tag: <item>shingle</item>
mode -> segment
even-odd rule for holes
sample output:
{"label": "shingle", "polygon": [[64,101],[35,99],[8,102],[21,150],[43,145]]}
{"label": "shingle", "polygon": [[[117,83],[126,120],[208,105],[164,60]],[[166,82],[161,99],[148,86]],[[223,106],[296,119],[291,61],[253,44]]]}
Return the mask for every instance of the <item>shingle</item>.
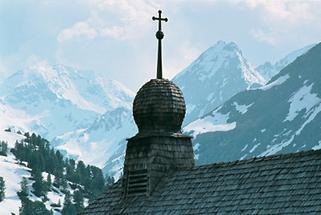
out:
{"label": "shingle", "polygon": [[321,150],[316,151],[311,151],[253,159],[242,161],[199,166],[182,171],[178,171],[164,178],[150,197],[146,197],[142,196],[124,200],[122,198],[122,193],[121,180],[115,184],[100,197],[86,208],[83,214],[95,215],[106,214],[175,214],[226,214],[230,215],[235,214],[321,214]]}

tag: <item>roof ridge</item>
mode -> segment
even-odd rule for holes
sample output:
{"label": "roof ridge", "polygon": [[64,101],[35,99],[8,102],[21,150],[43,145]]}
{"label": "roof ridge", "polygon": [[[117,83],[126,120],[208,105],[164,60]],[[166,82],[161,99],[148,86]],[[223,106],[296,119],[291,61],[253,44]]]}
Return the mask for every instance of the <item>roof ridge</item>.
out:
{"label": "roof ridge", "polygon": [[314,154],[319,154],[319,152],[321,156],[321,149],[315,150],[311,149],[313,150],[310,150],[295,152],[283,154],[278,154],[266,156],[258,157],[254,157],[249,159],[243,160],[237,160],[224,162],[220,162],[202,165],[196,166],[191,169],[196,169],[211,168],[216,167],[218,168],[231,166],[244,164],[247,163],[251,163],[260,162],[268,160],[280,160],[289,158],[294,157],[300,157],[309,155]]}

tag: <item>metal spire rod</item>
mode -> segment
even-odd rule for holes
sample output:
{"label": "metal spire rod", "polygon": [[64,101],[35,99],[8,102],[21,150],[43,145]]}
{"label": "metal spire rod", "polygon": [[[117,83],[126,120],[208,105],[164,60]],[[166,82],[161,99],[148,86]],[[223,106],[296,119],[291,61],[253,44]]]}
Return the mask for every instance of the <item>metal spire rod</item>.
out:
{"label": "metal spire rod", "polygon": [[158,40],[158,53],[157,70],[157,79],[162,79],[162,53],[161,40],[163,39],[164,35],[164,34],[161,29],[161,21],[163,21],[167,22],[169,20],[166,18],[162,18],[161,15],[162,11],[160,9],[158,12],[158,17],[152,17],[152,20],[158,20],[158,31],[156,33],[156,37]]}

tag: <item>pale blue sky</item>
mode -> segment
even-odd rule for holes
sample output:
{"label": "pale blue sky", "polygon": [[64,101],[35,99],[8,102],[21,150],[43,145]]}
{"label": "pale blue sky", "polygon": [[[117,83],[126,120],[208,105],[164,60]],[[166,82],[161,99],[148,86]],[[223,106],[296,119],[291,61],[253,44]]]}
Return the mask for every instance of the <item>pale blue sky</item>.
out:
{"label": "pale blue sky", "polygon": [[205,50],[219,40],[232,41],[236,42],[247,59],[255,66],[267,61],[275,61],[291,51],[313,43],[321,41],[321,1],[296,1],[220,0],[177,1],[119,0],[0,0],[0,72],[2,76],[26,67],[38,60],[47,61],[51,64],[63,64],[81,69],[92,70],[105,77],[118,80],[134,91],[145,82],[156,75],[156,48],[157,42],[154,36],[158,26],[150,18],[157,13],[158,8],[163,10],[163,15],[169,18],[169,22],[165,23],[163,28],[165,35],[163,42],[164,56],[164,77],[171,78],[187,66],[194,59]]}

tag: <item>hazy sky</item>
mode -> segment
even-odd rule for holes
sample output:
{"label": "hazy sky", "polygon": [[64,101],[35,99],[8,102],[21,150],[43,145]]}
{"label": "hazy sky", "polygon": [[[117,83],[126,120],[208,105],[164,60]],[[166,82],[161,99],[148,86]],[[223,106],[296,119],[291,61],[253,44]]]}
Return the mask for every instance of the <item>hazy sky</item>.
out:
{"label": "hazy sky", "polygon": [[155,36],[157,25],[151,18],[159,9],[163,9],[163,15],[169,18],[169,22],[162,25],[165,36],[163,43],[164,77],[171,78],[183,69],[205,50],[220,40],[236,42],[243,52],[244,56],[255,66],[267,61],[275,61],[291,51],[313,43],[321,41],[321,1],[304,0],[281,1],[273,0],[266,1],[250,0],[246,1],[234,0],[161,1],[141,0],[0,0],[0,76],[4,75],[26,67],[38,61],[47,61],[51,64],[63,64],[81,69],[92,70],[103,76],[120,81],[134,91],[146,81],[156,76],[156,60],[157,42]]}

